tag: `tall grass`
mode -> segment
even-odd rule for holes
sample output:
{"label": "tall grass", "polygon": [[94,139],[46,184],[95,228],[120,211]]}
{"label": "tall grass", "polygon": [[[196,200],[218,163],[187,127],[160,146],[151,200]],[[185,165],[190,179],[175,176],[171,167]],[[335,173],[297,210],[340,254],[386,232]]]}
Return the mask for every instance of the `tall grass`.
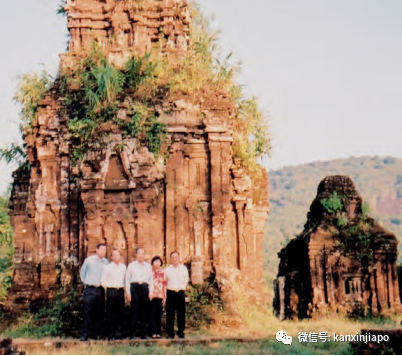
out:
{"label": "tall grass", "polygon": [[16,91],[13,98],[15,102],[21,106],[21,124],[23,129],[27,126],[32,126],[37,110],[39,106],[39,102],[43,99],[45,94],[50,88],[53,83],[53,78],[45,69],[39,74],[24,74],[20,76]]}
{"label": "tall grass", "polygon": [[241,355],[257,355],[261,354],[274,355],[321,355],[329,354],[347,355],[353,353],[348,343],[322,343],[324,342],[302,344],[295,340],[291,345],[285,345],[272,339],[252,342],[247,342],[225,341],[221,342],[207,341],[195,345],[175,344],[164,345],[146,344],[141,344],[130,346],[125,345],[95,344],[91,345],[85,344],[59,348],[52,346],[46,348],[42,347],[31,347],[24,349],[30,354],[43,354],[66,355],[70,354],[85,355],[97,355],[101,354],[114,355],[120,354],[135,355],[162,355],[166,354],[171,355],[228,355],[232,354]]}

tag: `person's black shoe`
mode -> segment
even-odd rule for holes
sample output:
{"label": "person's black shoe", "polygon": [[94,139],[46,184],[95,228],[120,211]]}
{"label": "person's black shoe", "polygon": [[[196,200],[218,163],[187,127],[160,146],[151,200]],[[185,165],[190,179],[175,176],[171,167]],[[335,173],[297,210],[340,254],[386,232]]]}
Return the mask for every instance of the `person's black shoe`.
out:
{"label": "person's black shoe", "polygon": [[174,336],[167,336],[166,339],[174,339]]}
{"label": "person's black shoe", "polygon": [[88,336],[82,336],[80,339],[80,341],[88,341]]}
{"label": "person's black shoe", "polygon": [[182,335],[177,337],[179,337],[179,339],[185,339],[185,335]]}
{"label": "person's black shoe", "polygon": [[133,336],[132,335],[131,340],[137,340],[140,338],[137,336]]}

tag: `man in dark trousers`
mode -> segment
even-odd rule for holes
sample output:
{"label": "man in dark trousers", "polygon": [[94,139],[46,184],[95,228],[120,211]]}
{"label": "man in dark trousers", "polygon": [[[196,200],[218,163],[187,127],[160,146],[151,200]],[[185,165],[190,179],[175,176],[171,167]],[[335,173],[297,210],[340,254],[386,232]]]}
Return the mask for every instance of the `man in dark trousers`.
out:
{"label": "man in dark trousers", "polygon": [[105,293],[104,289],[101,285],[101,278],[104,267],[108,265],[109,261],[105,258],[106,254],[106,245],[103,243],[99,243],[96,248],[96,254],[90,256],[86,258],[81,268],[80,275],[82,282],[85,287],[83,298],[83,307],[84,311],[83,330],[81,340],[86,341],[89,337],[94,338],[100,338],[104,323]]}
{"label": "man in dark trousers", "polygon": [[149,301],[152,300],[153,284],[153,277],[151,265],[145,261],[145,251],[142,247],[136,249],[136,260],[134,261],[128,266],[125,279],[127,300],[131,303],[131,331],[132,339],[136,339],[139,337],[143,339],[148,338],[147,331],[148,317]]}
{"label": "man in dark trousers", "polygon": [[117,338],[121,338],[121,325],[123,321],[123,314],[125,302],[124,290],[126,267],[121,261],[121,255],[118,250],[114,250],[111,257],[112,262],[104,268],[101,280],[102,285],[106,291],[106,305],[107,327],[108,339],[113,340]]}
{"label": "man in dark trousers", "polygon": [[165,269],[167,281],[166,319],[167,325],[167,339],[173,339],[175,335],[174,327],[176,312],[177,314],[177,323],[178,329],[177,334],[179,338],[184,339],[185,337],[185,291],[187,287],[189,279],[187,267],[180,263],[180,257],[179,252],[175,251],[170,254],[171,265]]}

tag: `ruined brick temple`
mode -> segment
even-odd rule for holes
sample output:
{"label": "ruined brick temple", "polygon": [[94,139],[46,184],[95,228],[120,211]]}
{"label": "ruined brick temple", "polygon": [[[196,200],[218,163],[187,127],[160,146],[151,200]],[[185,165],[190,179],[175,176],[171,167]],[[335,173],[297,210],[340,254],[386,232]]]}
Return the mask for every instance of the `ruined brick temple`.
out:
{"label": "ruined brick temple", "polygon": [[274,308],[277,316],[282,319],[286,318],[295,319],[334,312],[345,315],[386,315],[400,310],[401,302],[399,292],[397,270],[397,238],[365,213],[363,201],[350,178],[343,176],[328,176],[319,184],[317,195],[311,206],[303,232],[278,253],[280,258],[279,271],[274,284],[275,288]]}
{"label": "ruined brick temple", "polygon": [[[233,275],[240,276],[245,289],[252,290],[262,281],[262,263],[264,228],[268,209],[268,184],[266,172],[258,183],[252,181],[232,152],[233,131],[231,120],[235,107],[229,96],[223,92],[206,91],[194,102],[185,97],[161,105],[154,109],[159,112],[159,118],[167,123],[167,156],[157,157],[134,138],[124,139],[117,129],[110,125],[110,142],[101,152],[87,152],[76,166],[71,160],[71,140],[68,130],[69,118],[62,109],[65,101],[56,80],[55,84],[40,103],[32,129],[24,138],[31,168],[29,172],[20,169],[13,173],[14,180],[10,206],[11,222],[15,232],[15,269],[6,309],[13,311],[27,309],[35,302],[51,298],[61,285],[66,286],[78,281],[78,268],[87,256],[94,253],[97,243],[106,242],[109,256],[113,248],[120,250],[126,263],[132,262],[136,246],[144,247],[149,257],[160,255],[167,258],[172,250],[179,250],[182,260],[189,266],[192,284],[200,284],[212,276],[224,290]],[[154,46],[162,34],[165,40],[161,49],[167,55],[180,57],[183,52],[187,51],[191,18],[187,0],[141,1],[141,8],[133,8],[130,1],[106,0],[67,0],[65,7],[71,37],[68,53],[61,55],[61,68],[70,66],[75,54],[89,51],[94,41],[102,43],[114,38],[113,47],[108,56],[109,62],[117,66],[134,52],[145,54]],[[118,117],[122,120],[131,120],[124,97],[119,104]],[[165,104],[173,109],[166,111],[161,110]],[[113,148],[120,143],[121,151]]]}

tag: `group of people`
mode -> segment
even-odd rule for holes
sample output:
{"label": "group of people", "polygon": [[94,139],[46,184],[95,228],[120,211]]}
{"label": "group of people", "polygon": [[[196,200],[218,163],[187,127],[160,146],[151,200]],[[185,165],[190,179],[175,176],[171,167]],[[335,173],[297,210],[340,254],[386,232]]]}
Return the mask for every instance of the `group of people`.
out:
{"label": "group of people", "polygon": [[163,260],[158,256],[153,257],[150,265],[145,259],[145,249],[139,246],[136,251],[136,260],[132,262],[126,267],[121,261],[121,256],[119,250],[114,250],[111,255],[111,264],[106,257],[106,245],[101,243],[97,246],[95,254],[86,258],[81,268],[80,277],[85,287],[83,295],[83,331],[81,340],[85,342],[89,338],[100,338],[104,327],[106,308],[106,332],[109,340],[122,337],[122,327],[125,317],[124,313],[126,300],[130,305],[129,325],[126,331],[132,339],[162,338],[161,324],[163,307],[166,307],[166,318],[167,338],[171,339],[175,338],[175,320],[177,315],[177,335],[180,339],[185,337],[185,292],[189,279],[188,270],[180,261],[180,254],[174,250],[170,255],[170,265],[162,270]]}

